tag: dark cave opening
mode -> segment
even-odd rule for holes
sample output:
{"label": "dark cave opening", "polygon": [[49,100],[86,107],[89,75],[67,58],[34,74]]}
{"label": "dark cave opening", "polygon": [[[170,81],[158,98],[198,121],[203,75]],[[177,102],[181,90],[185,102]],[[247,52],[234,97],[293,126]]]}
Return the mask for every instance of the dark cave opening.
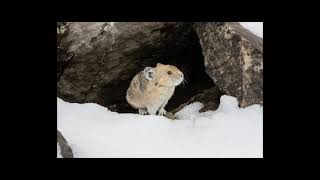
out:
{"label": "dark cave opening", "polygon": [[202,49],[198,38],[195,32],[191,30],[188,37],[185,41],[179,42],[168,42],[166,49],[166,55],[159,63],[174,65],[183,72],[187,83],[177,86],[174,94],[166,106],[167,112],[190,100],[190,98],[196,95],[206,89],[214,87],[214,83],[212,79],[206,74],[204,64],[204,58],[202,53]]}
{"label": "dark cave opening", "polygon": [[[213,80],[206,74],[204,64],[204,59],[201,46],[197,35],[190,25],[185,27],[171,30],[176,33],[170,33],[163,39],[170,39],[168,40],[164,40],[161,47],[153,48],[155,47],[149,44],[145,46],[139,51],[142,61],[137,61],[137,69],[135,74],[147,67],[155,67],[157,63],[168,64],[175,66],[182,71],[187,82],[178,86],[175,90],[174,94],[167,104],[166,109],[168,112],[178,107],[183,103],[190,102],[190,98],[195,96],[211,88],[211,89],[215,87]],[[110,110],[122,113],[137,113],[137,110],[134,109],[126,102],[125,97],[126,91],[130,83],[133,76],[132,77],[116,82],[117,84],[108,85],[116,87],[116,89],[109,89],[104,92],[105,99],[104,103]],[[215,92],[210,94],[211,95],[220,97],[202,97],[202,99],[219,101],[221,94],[220,92],[216,93]],[[112,99],[105,96],[112,93],[113,97]]]}

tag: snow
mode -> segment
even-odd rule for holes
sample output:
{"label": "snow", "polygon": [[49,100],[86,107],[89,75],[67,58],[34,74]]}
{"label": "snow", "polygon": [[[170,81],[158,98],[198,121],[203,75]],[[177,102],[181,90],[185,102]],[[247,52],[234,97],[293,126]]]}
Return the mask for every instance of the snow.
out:
{"label": "snow", "polygon": [[239,22],[243,27],[249,30],[257,36],[263,38],[263,22]]}
{"label": "snow", "polygon": [[90,103],[83,104],[69,103],[57,98],[58,108],[58,128],[65,137],[72,148],[74,152],[74,156],[79,158],[88,157],[96,158],[111,157],[119,157],[123,158],[128,157],[140,157],[144,158],[151,157],[215,157],[238,158],[242,157],[259,158],[263,158],[263,107],[259,105],[253,105],[246,108],[239,108],[236,98],[229,96],[222,96],[219,108],[215,111],[210,111],[199,113],[199,109],[204,105],[198,102],[188,105],[177,113],[178,120],[171,120],[161,116],[111,112],[106,108],[96,104]]}
{"label": "snow", "polygon": [[178,112],[176,113],[176,117],[179,119],[192,119],[197,115],[199,111],[203,106],[200,102],[195,102],[191,104],[190,104],[182,109]]}

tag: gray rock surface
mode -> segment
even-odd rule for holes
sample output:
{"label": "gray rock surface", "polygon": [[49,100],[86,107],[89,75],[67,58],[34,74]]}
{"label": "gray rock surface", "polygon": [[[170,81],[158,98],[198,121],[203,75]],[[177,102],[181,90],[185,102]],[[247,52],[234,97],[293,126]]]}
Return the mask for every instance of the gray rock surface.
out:
{"label": "gray rock surface", "polygon": [[68,144],[68,143],[61,133],[59,133],[61,132],[57,130],[57,142],[60,147],[61,154],[63,158],[73,158],[73,154],[72,150]]}
{"label": "gray rock surface", "polygon": [[252,104],[263,104],[263,40],[244,28],[239,23],[233,22],[202,22],[198,23],[194,23],[193,26],[200,40],[204,58],[204,64],[208,75],[213,79],[215,84],[221,88],[226,94],[237,97],[241,107],[245,107]]}
{"label": "gray rock surface", "polygon": [[184,33],[188,33],[188,30],[184,30],[185,26],[181,23],[149,22],[125,22],[111,23],[107,22],[95,23],[91,22],[87,23],[84,22],[80,23],[65,23],[65,30],[58,43],[58,68],[57,83],[58,97],[70,102],[76,102],[80,103],[91,102],[97,103],[104,106],[111,105],[116,106],[120,99],[124,101],[126,89],[132,77],[146,66],[151,64],[155,64],[159,61],[160,55],[164,56],[164,50],[167,46],[168,42],[173,41],[174,37],[181,36],[179,40],[183,41]]}

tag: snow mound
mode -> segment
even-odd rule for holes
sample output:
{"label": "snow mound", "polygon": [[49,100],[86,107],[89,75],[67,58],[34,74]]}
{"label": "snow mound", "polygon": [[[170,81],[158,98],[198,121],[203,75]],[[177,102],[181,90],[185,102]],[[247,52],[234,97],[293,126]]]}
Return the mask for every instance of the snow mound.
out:
{"label": "snow mound", "polygon": [[224,95],[219,99],[221,99],[220,104],[217,111],[227,113],[238,110],[238,102],[236,98],[234,97]]}
{"label": "snow mound", "polygon": [[179,119],[193,119],[193,117],[197,116],[199,111],[203,106],[204,105],[199,102],[196,102],[192,103],[186,106],[178,112],[176,113],[176,117]]}
{"label": "snow mound", "polygon": [[171,120],[162,116],[125,113],[119,114],[99,105],[90,103],[85,104],[69,103],[57,98],[58,108],[58,128],[72,146],[75,157],[81,158],[86,157],[102,158],[105,157],[191,157],[244,157],[261,158],[263,155],[262,151],[263,141],[263,110],[261,105],[253,105],[246,108],[239,108],[236,98],[228,96],[222,96],[219,108],[215,111],[199,112],[203,105],[198,102],[192,103],[181,110],[176,114],[179,120]]}

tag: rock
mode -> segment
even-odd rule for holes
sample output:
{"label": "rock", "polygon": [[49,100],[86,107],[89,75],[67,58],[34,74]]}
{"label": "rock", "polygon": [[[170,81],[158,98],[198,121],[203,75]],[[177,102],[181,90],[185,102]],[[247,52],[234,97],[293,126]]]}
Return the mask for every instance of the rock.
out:
{"label": "rock", "polygon": [[154,66],[158,62],[164,62],[168,56],[167,49],[178,50],[188,45],[188,34],[193,30],[191,26],[183,23],[149,22],[120,22],[116,23],[104,22],[95,23],[91,22],[64,23],[65,29],[60,37],[58,48],[57,93],[59,97],[66,101],[71,102],[83,103],[90,102],[97,103],[104,106],[128,111],[131,108],[126,104],[125,97],[126,91],[133,76],[147,66]]}
{"label": "rock", "polygon": [[57,130],[57,142],[60,147],[61,154],[63,158],[73,158],[73,154],[72,150],[65,139],[61,133]]}
{"label": "rock", "polygon": [[170,112],[167,112],[164,116],[168,118],[169,119],[174,120],[175,118],[174,114]]}
{"label": "rock", "polygon": [[215,85],[219,86],[227,95],[234,96],[238,99],[240,107],[245,107],[254,104],[263,104],[263,40],[242,27],[239,23],[233,22],[202,22],[200,23],[194,23],[193,26],[200,40],[204,58],[204,64],[207,73],[214,81]]}

